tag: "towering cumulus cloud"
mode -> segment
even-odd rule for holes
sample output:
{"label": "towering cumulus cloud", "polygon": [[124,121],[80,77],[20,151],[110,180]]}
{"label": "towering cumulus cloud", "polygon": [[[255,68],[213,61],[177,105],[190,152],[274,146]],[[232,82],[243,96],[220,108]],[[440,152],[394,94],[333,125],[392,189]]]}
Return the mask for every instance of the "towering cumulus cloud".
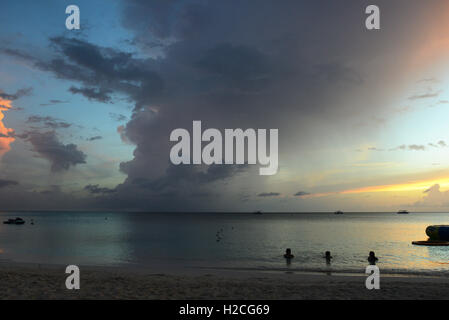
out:
{"label": "towering cumulus cloud", "polygon": [[16,139],[11,135],[14,133],[14,129],[6,128],[3,122],[4,116],[3,112],[8,110],[12,108],[12,104],[11,106],[12,101],[7,99],[6,99],[0,95],[0,159],[2,158],[4,154],[8,152],[10,149],[10,144]]}

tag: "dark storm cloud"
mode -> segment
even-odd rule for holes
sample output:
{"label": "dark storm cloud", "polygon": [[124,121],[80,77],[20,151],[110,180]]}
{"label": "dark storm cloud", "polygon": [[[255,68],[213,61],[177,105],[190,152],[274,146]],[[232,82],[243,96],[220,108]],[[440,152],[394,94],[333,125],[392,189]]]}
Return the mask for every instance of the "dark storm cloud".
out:
{"label": "dark storm cloud", "polygon": [[[123,195],[132,190],[138,180],[138,186],[154,192],[160,188],[166,189],[197,188],[207,184],[223,181],[213,178],[215,169],[199,173],[189,167],[166,169],[170,145],[166,142],[173,128],[191,128],[192,120],[201,119],[205,126],[217,128],[278,128],[284,126],[287,113],[298,129],[304,115],[323,114],[329,111],[334,112],[332,103],[324,102],[329,92],[360,86],[364,80],[362,74],[351,66],[351,51],[340,44],[347,41],[347,35],[330,32],[332,23],[343,24],[350,30],[350,24],[360,24],[360,4],[351,3],[347,11],[355,14],[347,19],[330,14],[339,5],[329,2],[327,10],[323,12],[322,6],[298,1],[288,1],[280,5],[272,1],[263,1],[256,3],[236,1],[216,2],[183,1],[179,2],[135,1],[124,3],[123,23],[135,36],[134,43],[147,51],[150,42],[159,41],[165,55],[156,61],[145,61],[158,73],[164,84],[164,90],[155,98],[144,99],[147,105],[156,107],[156,112],[152,109],[136,109],[128,123],[120,131],[126,140],[136,145],[133,160],[121,164],[121,170],[129,176],[119,188]],[[313,32],[317,15],[322,22],[328,19],[329,25],[319,27],[329,29],[329,37],[320,38],[321,45],[317,47]],[[231,171],[226,173],[229,180],[239,172]],[[280,143],[290,135],[287,131],[283,131]],[[352,28],[355,34],[363,29]],[[182,186],[177,185],[176,181],[183,181]]]}
{"label": "dark storm cloud", "polygon": [[64,122],[50,116],[44,116],[46,117],[34,115],[28,118],[27,123],[36,124],[40,124],[44,126],[45,128],[52,129],[67,128],[71,127],[71,123]]}
{"label": "dark storm cloud", "polygon": [[150,59],[143,60],[134,58],[131,54],[114,49],[101,47],[79,39],[74,38],[54,37],[49,40],[51,46],[54,50],[54,57],[49,60],[40,59],[30,56],[15,49],[2,50],[4,54],[18,56],[29,61],[39,69],[53,73],[56,77],[81,83],[83,87],[79,88],[72,86],[69,90],[75,94],[81,94],[90,99],[102,102],[110,102],[112,92],[129,95],[136,103],[136,107],[141,106],[149,99],[160,95],[164,87],[161,77],[154,70],[154,61]]}
{"label": "dark storm cloud", "polygon": [[104,102],[108,102],[111,100],[110,93],[113,92],[129,95],[136,103],[141,104],[147,99],[152,98],[160,94],[163,89],[164,85],[162,80],[158,74],[152,70],[152,60],[135,59],[131,54],[114,49],[101,47],[82,40],[72,38],[56,37],[49,40],[57,53],[55,58],[49,61],[40,61],[36,62],[36,66],[41,69],[54,73],[59,78],[77,81],[83,84],[82,88],[70,87],[71,93],[78,93],[82,94],[88,98]]}
{"label": "dark storm cloud", "polygon": [[83,188],[90,193],[95,194],[107,194],[116,192],[116,190],[114,189],[107,188],[101,187],[98,185],[88,185]]}
{"label": "dark storm cloud", "polygon": [[19,183],[17,181],[11,180],[0,179],[0,189],[3,188],[5,188],[11,186],[18,185]]}
{"label": "dark storm cloud", "polygon": [[280,193],[274,192],[270,192],[266,193],[262,193],[258,194],[258,197],[273,197],[280,196]]}
{"label": "dark storm cloud", "polygon": [[51,164],[51,170],[54,172],[67,170],[72,166],[85,163],[86,156],[83,152],[79,150],[75,144],[69,144],[65,145],[59,141],[54,131],[45,132],[43,133],[35,131],[27,133],[26,139],[32,144],[34,150],[39,156],[48,160]]}
{"label": "dark storm cloud", "polygon": [[[135,103],[133,113],[127,124],[118,128],[123,141],[136,145],[132,160],[121,163],[120,168],[128,177],[117,188],[117,192],[105,195],[105,199],[119,207],[134,207],[148,209],[183,208],[215,205],[216,201],[194,200],[184,196],[185,191],[205,192],[200,188],[223,187],[230,179],[249,169],[229,166],[213,166],[206,168],[191,166],[172,166],[168,164],[170,132],[176,128],[191,128],[192,120],[202,120],[204,126],[215,128],[281,128],[280,150],[292,140],[299,149],[308,126],[313,126],[315,121],[335,123],[339,115],[344,120],[348,114],[362,114],[370,105],[350,104],[342,112],[334,104],[344,95],[365,82],[364,72],[355,67],[365,64],[359,57],[378,51],[379,45],[375,34],[368,35],[363,26],[363,2],[349,0],[344,7],[334,1],[258,1],[158,1],[137,0],[121,2],[122,23],[134,37],[131,42],[139,52],[139,56],[116,48],[104,47],[81,39],[58,37],[49,39],[53,51],[44,59],[37,59],[14,49],[2,52],[29,61],[37,68],[51,73],[58,78],[73,81],[72,92],[100,102],[112,102],[115,95],[121,95]],[[161,56],[154,58],[154,51],[146,51],[156,47]],[[261,177],[253,176],[255,183],[264,182]],[[163,199],[157,196],[163,193],[172,195]],[[241,193],[236,185],[233,190],[239,197]],[[233,207],[232,200],[226,204]]]}
{"label": "dark storm cloud", "polygon": [[237,46],[227,43],[220,44],[211,49],[206,51],[196,64],[199,69],[207,72],[226,84],[230,88],[235,87],[248,90],[256,90],[262,87],[269,79],[270,72],[269,71],[270,66],[267,58],[260,52],[257,49],[241,45]]}
{"label": "dark storm cloud", "polygon": [[132,184],[137,185],[142,188],[150,189],[154,191],[161,191],[172,188],[181,183],[198,187],[204,184],[224,180],[233,176],[236,174],[245,170],[246,166],[242,165],[214,165],[208,166],[206,170],[202,170],[196,166],[181,166],[169,165],[164,176],[156,179],[135,178],[132,182]]}

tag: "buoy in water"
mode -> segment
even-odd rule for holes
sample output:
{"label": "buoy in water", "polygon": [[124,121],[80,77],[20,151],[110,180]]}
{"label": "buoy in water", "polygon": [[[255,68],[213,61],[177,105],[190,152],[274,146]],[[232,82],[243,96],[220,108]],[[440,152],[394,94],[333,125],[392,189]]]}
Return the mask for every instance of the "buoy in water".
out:
{"label": "buoy in water", "polygon": [[449,241],[449,225],[431,225],[426,228],[426,234],[428,235],[430,240],[438,240]]}

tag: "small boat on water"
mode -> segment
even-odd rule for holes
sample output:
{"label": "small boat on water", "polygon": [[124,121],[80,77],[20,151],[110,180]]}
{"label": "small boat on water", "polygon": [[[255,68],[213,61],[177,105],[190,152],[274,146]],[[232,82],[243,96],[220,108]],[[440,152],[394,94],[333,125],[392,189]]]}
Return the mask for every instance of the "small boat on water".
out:
{"label": "small boat on water", "polygon": [[344,214],[344,212],[340,210],[338,210],[333,213],[335,214]]}
{"label": "small boat on water", "polygon": [[25,224],[25,222],[22,218],[18,217],[14,219],[11,219],[11,218],[5,221],[3,221],[3,224],[11,224],[20,225]]}
{"label": "small boat on water", "polygon": [[260,211],[255,211],[254,214],[260,215],[263,213]]}
{"label": "small boat on water", "polygon": [[410,213],[406,210],[400,210],[396,213],[399,214],[408,214]]}

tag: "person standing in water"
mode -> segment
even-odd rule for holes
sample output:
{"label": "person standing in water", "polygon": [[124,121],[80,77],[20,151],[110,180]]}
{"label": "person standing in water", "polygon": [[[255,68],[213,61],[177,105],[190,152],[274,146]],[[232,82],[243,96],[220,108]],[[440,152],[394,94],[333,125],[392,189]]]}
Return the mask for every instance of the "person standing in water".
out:
{"label": "person standing in water", "polygon": [[294,258],[294,256],[291,252],[291,249],[289,248],[287,248],[285,254],[284,253],[284,257],[286,260],[287,266],[290,266],[292,258]]}
{"label": "person standing in water", "polygon": [[289,248],[287,248],[285,254],[284,253],[284,258],[289,259],[291,259],[295,256],[291,253],[291,249]]}
{"label": "person standing in water", "polygon": [[374,252],[372,251],[370,251],[368,259],[368,261],[370,264],[371,265],[376,265],[376,263],[378,260],[378,258],[376,257]]}
{"label": "person standing in water", "polygon": [[325,254],[324,258],[326,259],[326,264],[330,265],[331,263],[331,261],[333,257],[331,255],[330,251],[326,251]]}

